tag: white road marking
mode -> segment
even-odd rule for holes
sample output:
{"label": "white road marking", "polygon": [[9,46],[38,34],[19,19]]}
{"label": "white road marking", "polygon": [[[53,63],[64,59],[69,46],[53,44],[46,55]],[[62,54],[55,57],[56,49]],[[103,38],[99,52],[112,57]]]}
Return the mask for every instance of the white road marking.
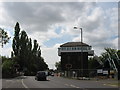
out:
{"label": "white road marking", "polygon": [[17,80],[17,82],[20,82],[20,80]]}
{"label": "white road marking", "polygon": [[72,87],[77,88],[81,88],[74,85],[69,85]]}
{"label": "white road marking", "polygon": [[117,87],[117,85],[105,84],[102,85],[110,86]]}
{"label": "white road marking", "polygon": [[66,84],[64,85],[68,86],[70,85]]}
{"label": "white road marking", "polygon": [[75,87],[77,86],[71,85],[69,86],[74,87]]}
{"label": "white road marking", "polygon": [[22,78],[22,85],[25,87],[23,88],[28,88],[24,83]]}
{"label": "white road marking", "polygon": [[13,82],[13,80],[6,80],[6,82]]}
{"label": "white road marking", "polygon": [[2,90],[2,79],[0,79],[0,90]]}
{"label": "white road marking", "polygon": [[81,88],[74,85],[70,84],[72,85],[66,84],[64,85],[69,86],[75,88]]}
{"label": "white road marking", "polygon": [[[12,80],[6,80],[6,82],[13,83],[15,82]],[[5,85],[5,88],[9,88],[10,86],[10,85],[9,83],[6,87]]]}

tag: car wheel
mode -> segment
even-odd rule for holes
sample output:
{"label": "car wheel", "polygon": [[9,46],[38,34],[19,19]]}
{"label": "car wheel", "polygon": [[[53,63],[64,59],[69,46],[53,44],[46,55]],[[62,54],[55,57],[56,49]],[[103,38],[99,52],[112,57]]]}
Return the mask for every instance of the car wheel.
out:
{"label": "car wheel", "polygon": [[35,79],[38,81],[38,78]]}
{"label": "car wheel", "polygon": [[44,78],[45,81],[48,79]]}

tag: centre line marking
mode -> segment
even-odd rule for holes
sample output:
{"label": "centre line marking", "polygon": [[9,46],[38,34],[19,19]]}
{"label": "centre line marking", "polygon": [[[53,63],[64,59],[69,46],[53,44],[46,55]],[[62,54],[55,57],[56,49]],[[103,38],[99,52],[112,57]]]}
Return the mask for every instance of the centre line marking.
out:
{"label": "centre line marking", "polygon": [[68,86],[70,85],[66,84],[64,85]]}
{"label": "centre line marking", "polygon": [[75,87],[77,86],[71,85],[69,86],[74,87]]}
{"label": "centre line marking", "polygon": [[81,88],[74,85],[70,84],[72,85],[66,84],[64,85],[76,88]]}

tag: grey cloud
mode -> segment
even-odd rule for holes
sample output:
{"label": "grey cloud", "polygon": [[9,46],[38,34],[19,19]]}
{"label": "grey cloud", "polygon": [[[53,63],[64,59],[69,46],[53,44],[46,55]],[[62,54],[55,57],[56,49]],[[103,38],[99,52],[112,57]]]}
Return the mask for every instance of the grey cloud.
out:
{"label": "grey cloud", "polygon": [[[61,12],[59,8],[58,9],[54,8],[53,7],[52,5],[44,3],[45,4],[39,3],[39,5],[36,1],[36,3],[27,3],[23,2],[25,3],[19,2],[21,3],[16,2],[14,3],[4,3],[4,7],[9,16],[11,16],[13,20],[17,22],[17,21],[24,25],[28,26],[27,27],[29,26],[29,29],[36,31],[38,30],[43,31],[47,31],[49,26],[53,24],[58,23],[64,21],[64,19],[61,15]],[[27,29],[28,31],[28,28]]]}
{"label": "grey cloud", "polygon": [[[95,48],[100,49],[98,50],[103,49],[109,47],[115,48],[114,47],[116,48],[118,47],[115,47],[115,43],[113,43],[115,39],[110,39],[110,36],[108,35],[105,36],[105,34],[100,34],[101,37],[95,37],[94,33],[95,35],[95,31],[92,35],[92,33],[90,34],[89,32],[89,34],[86,38],[85,36],[85,41],[89,44],[93,46]],[[96,35],[99,35],[99,33],[96,33]],[[105,33],[106,33],[106,32],[105,31]]]}
{"label": "grey cloud", "polygon": [[18,2],[20,3],[16,2],[15,3],[11,2],[8,3],[9,2],[7,2],[5,3],[4,4],[4,8],[5,10],[8,14],[10,16],[15,20],[26,19],[29,17],[33,17],[33,16],[32,12],[31,14],[32,10],[26,3]]}
{"label": "grey cloud", "polygon": [[[29,33],[33,33],[33,31],[37,31],[44,32],[48,31],[48,29],[49,29],[51,25],[53,25],[57,23],[63,23],[67,21],[68,22],[74,22],[74,20],[78,18],[79,14],[80,16],[84,10],[84,8],[86,4],[86,3],[82,2],[84,3],[72,2],[73,3],[69,2],[67,3],[63,2],[65,3],[61,2],[63,3],[53,2],[55,3],[49,2],[45,3],[39,2],[11,2],[7,3],[4,3],[4,6],[5,10],[10,17],[15,21],[13,22],[21,22],[19,23],[23,25],[21,26],[26,26],[22,28],[26,28],[24,29],[29,30]],[[62,14],[65,14],[67,17],[62,16]],[[93,3],[88,4],[90,5],[90,4],[92,5]]]}

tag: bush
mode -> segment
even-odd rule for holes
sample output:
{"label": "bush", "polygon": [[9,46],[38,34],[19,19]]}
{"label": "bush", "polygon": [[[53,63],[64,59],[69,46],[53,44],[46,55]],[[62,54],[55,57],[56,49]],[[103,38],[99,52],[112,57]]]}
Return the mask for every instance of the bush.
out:
{"label": "bush", "polygon": [[4,61],[2,65],[2,77],[5,78],[9,78],[14,76],[15,74],[14,62],[10,59],[8,59]]}

